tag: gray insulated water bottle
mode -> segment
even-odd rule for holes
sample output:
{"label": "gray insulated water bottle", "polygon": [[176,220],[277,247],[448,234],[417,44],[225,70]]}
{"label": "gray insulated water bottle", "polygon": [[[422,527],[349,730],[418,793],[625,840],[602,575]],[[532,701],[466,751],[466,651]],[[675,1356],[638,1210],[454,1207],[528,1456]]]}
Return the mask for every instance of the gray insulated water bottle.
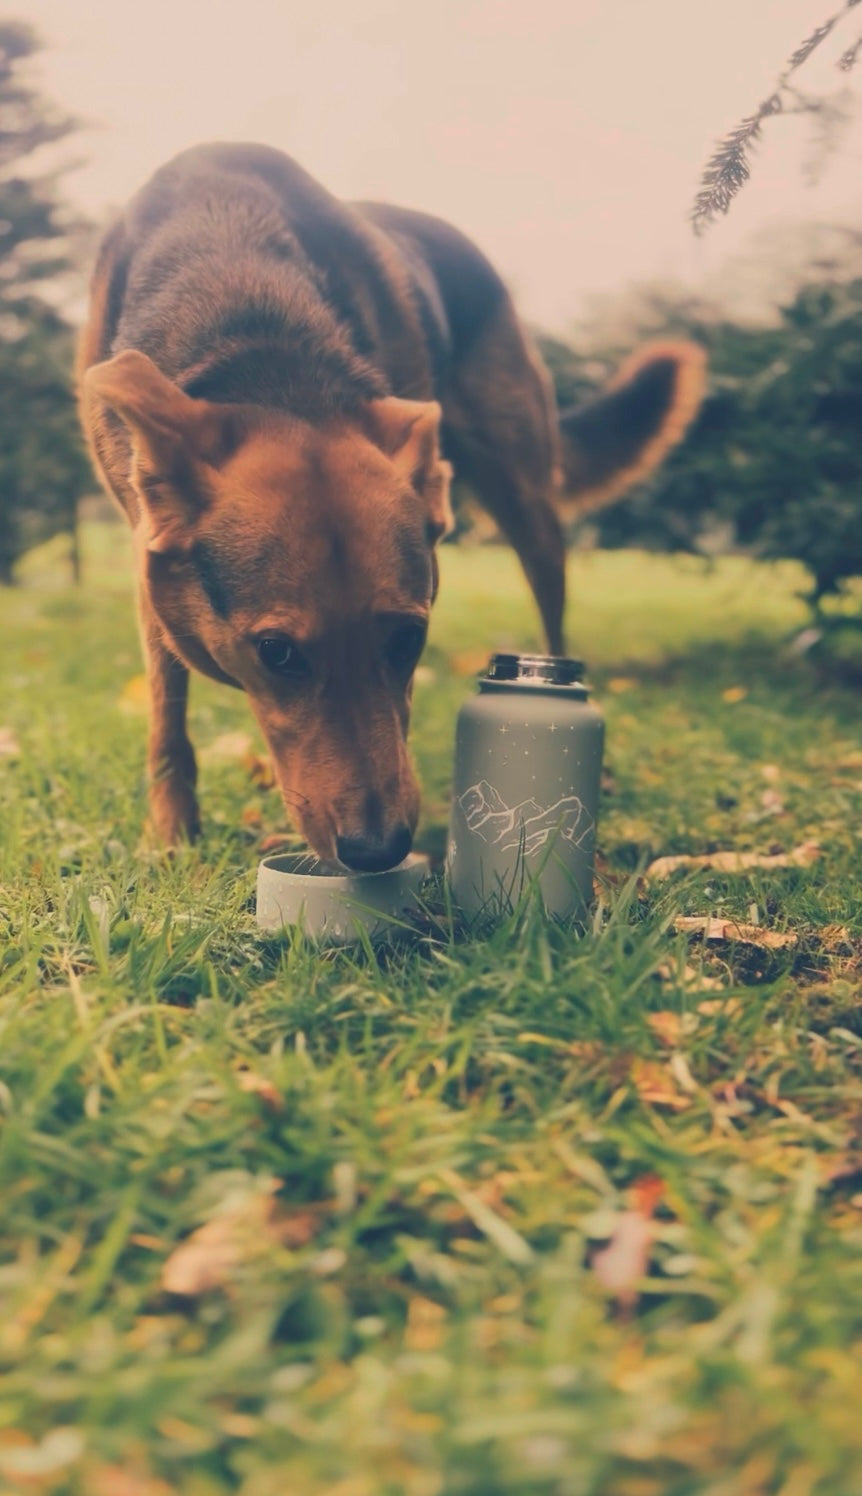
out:
{"label": "gray insulated water bottle", "polygon": [[604,732],[604,720],[589,700],[582,663],[571,659],[529,655],[495,654],[478,684],[478,694],[463,706],[457,724],[453,794],[447,857],[447,871],[455,904],[468,914],[497,913],[516,905],[532,881],[537,880],[547,912],[561,919],[582,916],[590,902]]}

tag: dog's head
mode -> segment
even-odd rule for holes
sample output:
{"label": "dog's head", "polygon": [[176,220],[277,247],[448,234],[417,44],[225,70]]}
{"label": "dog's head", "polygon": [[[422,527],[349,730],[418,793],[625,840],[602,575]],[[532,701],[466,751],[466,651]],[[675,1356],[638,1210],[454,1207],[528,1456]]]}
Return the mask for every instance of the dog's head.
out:
{"label": "dog's head", "polygon": [[115,411],[132,434],[132,479],[139,510],[136,528],[143,584],[171,648],[191,667],[245,690],[271,750],[284,801],[315,851],[355,869],[378,870],[398,864],[409,850],[418,814],[419,794],[406,746],[413,674],[422,651],[437,580],[434,546],[451,524],[448,466],[438,456],[439,406],[392,397],[371,401],[352,417],[317,426],[285,415],[192,399],[166,378],[144,354],[129,351],[88,371],[87,389]]}

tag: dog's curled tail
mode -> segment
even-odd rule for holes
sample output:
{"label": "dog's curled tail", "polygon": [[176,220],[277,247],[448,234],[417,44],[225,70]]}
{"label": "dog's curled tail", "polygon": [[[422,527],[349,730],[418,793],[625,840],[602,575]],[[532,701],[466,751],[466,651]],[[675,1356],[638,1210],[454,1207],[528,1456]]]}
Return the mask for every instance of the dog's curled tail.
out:
{"label": "dog's curled tail", "polygon": [[707,359],[704,349],[690,340],[659,340],[642,346],[623,365],[612,382],[600,396],[581,407],[560,412],[562,471],[560,505],[564,519],[576,519],[607,507],[648,476],[685,435],[700,409],[706,386]]}

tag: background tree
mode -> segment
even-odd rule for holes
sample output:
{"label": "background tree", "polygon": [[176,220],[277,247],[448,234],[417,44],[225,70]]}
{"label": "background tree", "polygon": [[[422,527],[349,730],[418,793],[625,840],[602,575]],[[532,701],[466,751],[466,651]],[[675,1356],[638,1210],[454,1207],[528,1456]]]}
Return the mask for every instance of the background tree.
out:
{"label": "background tree", "polygon": [[33,168],[37,153],[69,136],[78,123],[46,102],[28,78],[29,62],[40,47],[33,30],[20,22],[0,21],[0,583],[12,582],[14,562],[31,544],[63,530],[72,533],[74,560],[77,501],[91,483],[79,432],[71,389],[73,334],[61,311],[65,280],[77,270],[74,243],[81,226],[63,207],[58,188],[62,168],[40,173]]}
{"label": "background tree", "polygon": [[692,337],[708,350],[711,390],[686,441],[670,454],[651,482],[589,521],[599,544],[709,553],[739,549],[766,558],[800,560],[812,576],[810,599],[816,608],[862,570],[862,277],[842,276],[820,261],[769,323],[738,323],[702,301],[660,293],[643,293],[638,321],[628,329],[623,345],[608,341],[599,353],[595,327],[581,351],[553,343],[551,363],[561,405],[588,380],[596,390],[636,341],[657,334]]}

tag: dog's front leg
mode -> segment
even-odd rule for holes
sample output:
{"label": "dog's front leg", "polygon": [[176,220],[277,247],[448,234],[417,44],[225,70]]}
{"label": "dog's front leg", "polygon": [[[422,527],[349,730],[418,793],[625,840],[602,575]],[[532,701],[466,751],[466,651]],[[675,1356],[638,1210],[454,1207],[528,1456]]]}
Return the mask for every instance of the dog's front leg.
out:
{"label": "dog's front leg", "polygon": [[139,615],[150,697],[150,717],[147,760],[149,781],[149,802],[152,825],[159,840],[168,846],[194,840],[200,832],[199,808],[195,791],[197,768],[194,752],[186,730],[189,671],[166,646],[160,628],[145,596],[139,596]]}

